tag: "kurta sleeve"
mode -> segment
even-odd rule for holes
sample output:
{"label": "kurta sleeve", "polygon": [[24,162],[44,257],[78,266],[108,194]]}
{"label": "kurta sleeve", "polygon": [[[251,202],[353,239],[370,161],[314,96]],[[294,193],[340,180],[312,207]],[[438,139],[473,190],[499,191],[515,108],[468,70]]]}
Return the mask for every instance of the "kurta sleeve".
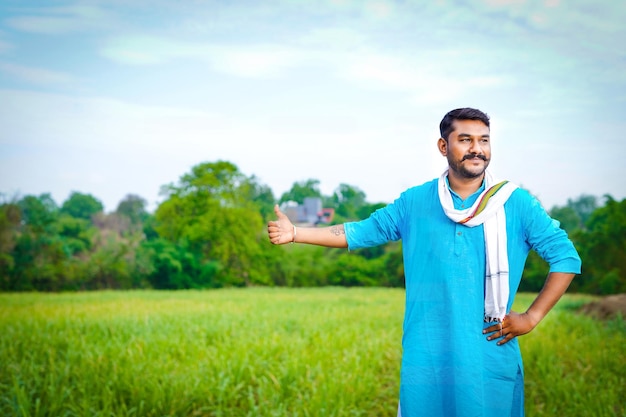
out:
{"label": "kurta sleeve", "polygon": [[344,224],[347,242],[350,250],[380,245],[392,241],[399,240],[401,237],[400,226],[401,220],[404,216],[405,199],[404,194],[392,203],[383,208],[377,210],[373,213],[367,219],[356,222],[348,222]]}
{"label": "kurta sleeve", "polygon": [[525,230],[527,242],[550,266],[550,272],[558,272],[579,274],[581,271],[581,260],[573,244],[564,230],[560,228],[560,223],[549,216],[537,199],[529,195],[531,201],[525,214],[526,224]]}

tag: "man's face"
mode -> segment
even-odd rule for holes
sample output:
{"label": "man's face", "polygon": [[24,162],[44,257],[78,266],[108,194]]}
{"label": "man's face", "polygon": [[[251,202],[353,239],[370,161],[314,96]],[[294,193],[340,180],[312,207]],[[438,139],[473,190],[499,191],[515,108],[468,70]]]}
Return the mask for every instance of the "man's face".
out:
{"label": "man's face", "polygon": [[450,171],[459,177],[466,178],[475,178],[482,176],[489,164],[491,156],[490,141],[490,129],[483,122],[476,120],[455,120],[453,123],[454,130],[449,134],[447,142],[440,140],[439,146],[443,155],[447,157]]}

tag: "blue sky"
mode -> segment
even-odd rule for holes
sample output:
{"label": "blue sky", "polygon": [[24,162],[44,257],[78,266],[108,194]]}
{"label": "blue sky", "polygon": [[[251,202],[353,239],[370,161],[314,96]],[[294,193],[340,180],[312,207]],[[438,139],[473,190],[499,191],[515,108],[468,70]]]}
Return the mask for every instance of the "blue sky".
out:
{"label": "blue sky", "polygon": [[626,2],[605,0],[361,1],[341,0],[301,1],[106,0],[44,1],[4,0],[0,6],[0,192],[6,197],[49,192],[60,205],[73,190],[95,195],[111,212],[128,193],[141,195],[155,208],[161,185],[172,183],[196,164],[226,159],[271,188],[278,199],[296,181],[319,179],[322,193],[328,196],[342,182],[362,189],[370,202],[391,202],[405,189],[437,177],[447,165],[436,149],[439,121],[449,109],[468,106],[480,108],[492,117],[493,173],[528,188],[548,209],[584,194],[626,198],[626,139]]}

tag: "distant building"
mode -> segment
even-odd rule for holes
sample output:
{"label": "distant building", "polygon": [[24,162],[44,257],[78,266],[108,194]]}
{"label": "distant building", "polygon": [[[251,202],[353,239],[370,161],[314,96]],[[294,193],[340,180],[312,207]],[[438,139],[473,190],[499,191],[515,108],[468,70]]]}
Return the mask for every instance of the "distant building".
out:
{"label": "distant building", "polygon": [[323,208],[321,198],[315,197],[306,197],[301,206],[296,202],[290,201],[282,204],[281,209],[294,224],[301,225],[308,225],[327,224],[333,221],[332,220],[335,212],[333,208]]}

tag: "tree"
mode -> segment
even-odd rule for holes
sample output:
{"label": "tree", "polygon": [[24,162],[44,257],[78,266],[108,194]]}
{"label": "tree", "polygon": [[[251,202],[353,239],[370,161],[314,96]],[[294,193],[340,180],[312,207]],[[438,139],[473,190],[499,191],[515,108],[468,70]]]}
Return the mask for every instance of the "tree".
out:
{"label": "tree", "polygon": [[93,238],[96,232],[96,230],[89,221],[81,218],[75,218],[67,214],[59,217],[56,226],[57,233],[62,240],[65,253],[69,256],[76,255],[87,251],[91,248]]}
{"label": "tree", "polygon": [[597,197],[590,195],[580,195],[576,200],[568,199],[567,206],[576,212],[576,214],[580,217],[581,221],[581,226],[586,224],[587,221],[594,211],[598,208],[598,204]]}
{"label": "tree", "polygon": [[549,265],[535,251],[531,251],[528,255],[524,268],[523,277],[520,283],[519,288],[520,291],[531,292],[538,292],[542,289],[549,271]]}
{"label": "tree", "polygon": [[363,219],[369,217],[372,213],[381,208],[385,207],[388,204],[384,203],[373,203],[375,204],[366,203],[357,210],[357,214],[359,219]]}
{"label": "tree", "polygon": [[577,236],[577,241],[583,261],[583,273],[581,287],[582,291],[599,294],[610,294],[620,292],[626,292],[626,199],[619,202],[609,196],[605,196],[607,200],[605,206],[597,209],[590,215],[586,223],[586,230]]}
{"label": "tree", "polygon": [[359,220],[359,210],[366,205],[365,197],[366,198],[365,193],[358,188],[347,184],[342,183],[335,191],[333,195],[333,200],[336,210],[335,215],[341,217],[344,221],[353,220]]}
{"label": "tree", "polygon": [[90,220],[94,214],[98,213],[103,211],[103,204],[97,199],[91,195],[78,192],[72,192],[68,199],[63,204],[61,208],[61,212],[76,218],[81,218],[86,220]]}
{"label": "tree", "polygon": [[320,180],[315,179],[307,179],[309,180],[294,183],[289,191],[283,194],[280,199],[279,204],[281,204],[289,201],[293,201],[299,204],[303,204],[305,198],[310,197],[314,197],[323,198],[319,189]]}
{"label": "tree", "polygon": [[41,233],[45,231],[49,231],[49,227],[55,222],[58,214],[58,207],[48,192],[47,194],[42,194],[38,197],[30,195],[23,197],[17,204],[20,209],[22,214],[21,216],[24,223],[30,227],[34,231]]}
{"label": "tree", "polygon": [[402,243],[400,242],[394,242],[389,244],[383,259],[383,269],[385,272],[385,278],[381,280],[379,285],[390,287],[404,287],[405,283],[404,266],[403,260]]}
{"label": "tree", "polygon": [[563,207],[554,207],[550,212],[550,216],[560,222],[560,227],[564,230],[569,234],[584,227],[582,219],[573,207],[569,206]]}
{"label": "tree", "polygon": [[5,203],[0,206],[0,290],[6,290],[11,288],[11,281],[10,277],[15,266],[14,249],[16,245],[17,231],[21,222],[21,211],[18,205],[14,203]]}
{"label": "tree", "polygon": [[50,194],[43,194],[39,196],[28,195],[19,200],[13,207],[18,209],[20,213],[11,213],[10,217],[19,218],[19,223],[12,226],[10,242],[10,252],[2,256],[6,265],[11,267],[5,273],[3,287],[10,290],[59,289],[63,278],[62,273],[64,264],[67,259],[62,243],[57,235],[56,222],[58,215],[58,209]]}
{"label": "tree", "polygon": [[255,176],[253,176],[244,182],[242,188],[242,192],[248,194],[248,199],[256,204],[264,220],[268,220],[274,218],[274,205],[276,201],[273,193],[270,187],[264,184],[260,184]]}
{"label": "tree", "polygon": [[155,229],[160,236],[178,245],[183,245],[202,262],[218,262],[221,285],[244,285],[270,283],[268,272],[262,261],[268,248],[264,234],[264,223],[257,202],[250,199],[252,189],[256,189],[256,181],[243,175],[235,165],[222,161],[214,163],[204,163],[194,166],[190,173],[183,175],[177,185],[171,184],[163,190],[169,196],[155,211]]}
{"label": "tree", "polygon": [[151,268],[145,272],[147,281],[156,289],[181,289],[218,287],[219,283],[214,280],[218,267],[217,262],[204,262],[195,254],[189,251],[184,244],[176,244],[164,239],[158,238],[153,240],[143,242],[140,248],[140,256],[145,257]]}
{"label": "tree", "polygon": [[125,216],[129,219],[132,225],[142,225],[145,220],[148,216],[148,213],[146,209],[147,201],[138,195],[129,194],[117,205],[116,214]]}
{"label": "tree", "polygon": [[373,286],[377,284],[376,278],[377,274],[377,261],[369,261],[365,258],[344,252],[340,255],[336,261],[336,268],[330,273],[329,280],[331,285],[349,286]]}
{"label": "tree", "polygon": [[[588,195],[581,195],[577,200],[568,199],[567,205],[561,207],[555,206],[551,209],[549,213],[552,218],[559,221],[561,228],[567,232],[570,238],[576,244],[581,242],[581,237],[584,233],[585,225],[585,221],[597,207],[597,201],[596,197]],[[549,270],[549,265],[536,253],[532,251],[527,258],[523,274],[523,278],[519,287],[521,291],[537,292],[542,288]],[[570,291],[577,291],[581,289],[581,282],[585,280],[583,271],[583,277],[576,278],[572,283],[570,287]],[[588,263],[579,246],[580,255],[583,260],[583,267],[585,270]]]}
{"label": "tree", "polygon": [[201,163],[192,167],[191,172],[183,175],[180,179],[177,185],[170,184],[162,189],[162,193],[167,195],[206,197],[219,202],[224,205],[232,205],[243,204],[248,196],[246,193],[241,193],[240,187],[246,182],[247,178],[241,173],[236,165],[226,161],[218,161],[213,163]]}

